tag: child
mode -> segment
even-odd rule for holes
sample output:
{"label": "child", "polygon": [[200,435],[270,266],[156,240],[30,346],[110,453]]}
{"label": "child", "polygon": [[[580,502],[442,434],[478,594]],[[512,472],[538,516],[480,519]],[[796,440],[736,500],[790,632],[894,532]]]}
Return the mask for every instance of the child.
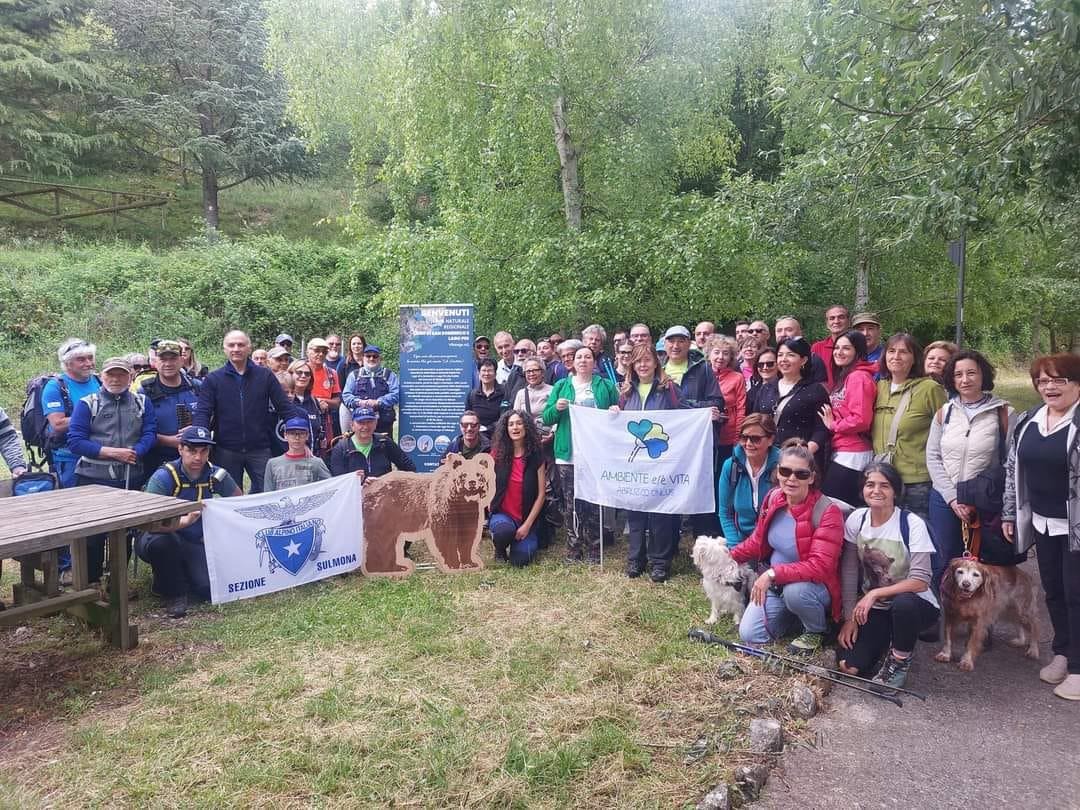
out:
{"label": "child", "polygon": [[284,427],[284,433],[287,444],[285,454],[269,459],[265,470],[264,491],[276,491],[330,478],[330,473],[323,460],[311,454],[308,444],[311,437],[308,420],[303,417],[294,417],[287,420]]}

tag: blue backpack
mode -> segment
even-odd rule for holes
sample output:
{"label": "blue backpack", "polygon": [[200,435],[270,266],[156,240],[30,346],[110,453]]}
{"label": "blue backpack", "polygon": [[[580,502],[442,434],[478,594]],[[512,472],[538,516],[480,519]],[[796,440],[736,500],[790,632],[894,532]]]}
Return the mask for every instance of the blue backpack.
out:
{"label": "blue backpack", "polygon": [[59,488],[55,474],[44,472],[26,472],[12,483],[12,496],[20,496],[55,490]]}

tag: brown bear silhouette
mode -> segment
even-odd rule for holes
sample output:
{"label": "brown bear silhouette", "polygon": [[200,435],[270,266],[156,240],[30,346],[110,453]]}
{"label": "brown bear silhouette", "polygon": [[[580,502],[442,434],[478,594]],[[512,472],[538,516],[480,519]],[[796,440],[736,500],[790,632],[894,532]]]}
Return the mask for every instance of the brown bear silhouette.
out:
{"label": "brown bear silhouette", "polygon": [[481,569],[484,563],[475,555],[483,532],[484,511],[494,497],[496,483],[493,458],[484,452],[471,459],[452,453],[434,473],[417,473],[398,471],[370,480],[363,487],[364,534],[362,568],[366,575],[404,577],[412,573],[414,565],[404,554],[404,541],[423,539],[443,572]]}

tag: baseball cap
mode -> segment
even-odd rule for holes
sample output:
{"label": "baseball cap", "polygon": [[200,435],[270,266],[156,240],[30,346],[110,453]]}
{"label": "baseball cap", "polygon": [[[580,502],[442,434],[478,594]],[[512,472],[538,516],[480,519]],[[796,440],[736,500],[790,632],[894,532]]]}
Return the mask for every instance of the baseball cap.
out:
{"label": "baseball cap", "polygon": [[474,347],[478,342],[484,341],[490,344],[491,342],[490,338],[485,335],[478,335],[474,340]]}
{"label": "baseball cap", "polygon": [[677,337],[682,337],[688,339],[691,337],[690,333],[685,326],[676,325],[671,327],[664,333],[663,338],[665,340],[671,339]]}
{"label": "baseball cap", "polygon": [[106,360],[102,366],[102,372],[106,372],[115,369],[120,369],[125,371],[130,374],[133,370],[130,362],[125,357],[111,357]]}
{"label": "baseball cap", "polygon": [[268,359],[277,359],[281,357],[286,357],[291,358],[291,355],[285,347],[278,345],[269,350],[268,355]]}
{"label": "baseball cap", "polygon": [[317,348],[329,349],[329,344],[322,338],[316,337],[310,339],[307,344],[308,349],[319,349]]}
{"label": "baseball cap", "polygon": [[311,430],[310,429],[307,417],[291,417],[285,422],[284,429],[286,432],[294,430],[307,431]]}
{"label": "baseball cap", "polygon": [[279,345],[284,343],[288,343],[290,344],[294,343],[292,336],[286,333],[280,333],[275,339],[275,344]]}
{"label": "baseball cap", "polygon": [[860,324],[869,323],[880,327],[881,323],[876,313],[870,312],[857,313],[851,320],[852,326],[856,326]]}
{"label": "baseball cap", "polygon": [[375,354],[381,356],[381,349],[378,345],[370,344],[363,349],[363,354]]}
{"label": "baseball cap", "polygon": [[158,342],[156,352],[159,357],[168,354],[173,354],[177,356],[182,355],[182,347],[180,343],[173,340],[164,339],[159,341]]}
{"label": "baseball cap", "polygon": [[216,445],[211,433],[207,428],[199,426],[189,426],[180,433],[179,443],[189,445]]}
{"label": "baseball cap", "polygon": [[654,348],[657,353],[664,352],[666,353],[666,348],[665,343],[662,337],[661,339],[657,341]]}
{"label": "baseball cap", "polygon": [[378,419],[378,417],[374,410],[370,408],[361,406],[353,409],[352,414],[352,421],[374,421]]}

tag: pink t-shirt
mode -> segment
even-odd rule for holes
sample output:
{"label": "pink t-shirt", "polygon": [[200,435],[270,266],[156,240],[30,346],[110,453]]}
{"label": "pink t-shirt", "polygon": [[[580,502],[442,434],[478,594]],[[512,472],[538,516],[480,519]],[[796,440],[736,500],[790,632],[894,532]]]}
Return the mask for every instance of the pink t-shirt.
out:
{"label": "pink t-shirt", "polygon": [[513,458],[506,490],[501,505],[501,511],[509,516],[519,523],[523,520],[522,510],[523,484],[526,460],[524,456]]}

